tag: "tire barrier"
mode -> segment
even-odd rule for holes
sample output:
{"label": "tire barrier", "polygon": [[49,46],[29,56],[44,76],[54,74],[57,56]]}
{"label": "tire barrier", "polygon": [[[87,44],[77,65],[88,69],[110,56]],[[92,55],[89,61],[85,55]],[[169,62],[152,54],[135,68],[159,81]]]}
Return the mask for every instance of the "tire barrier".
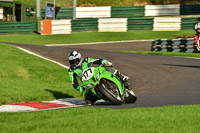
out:
{"label": "tire barrier", "polygon": [[197,49],[195,45],[194,38],[180,38],[178,39],[159,39],[153,40],[151,44],[152,44],[151,47],[151,51],[155,51],[168,52],[178,52],[195,53],[200,53]]}

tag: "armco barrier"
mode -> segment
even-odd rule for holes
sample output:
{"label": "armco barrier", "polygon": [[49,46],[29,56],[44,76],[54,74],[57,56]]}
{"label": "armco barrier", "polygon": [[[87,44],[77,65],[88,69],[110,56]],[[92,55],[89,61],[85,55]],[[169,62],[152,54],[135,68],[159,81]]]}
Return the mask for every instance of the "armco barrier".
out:
{"label": "armco barrier", "polygon": [[197,53],[199,52],[196,47],[195,45],[194,38],[186,38],[188,39],[182,38],[178,38],[180,39],[159,39],[152,41],[151,51],[155,51],[170,52],[184,52],[193,53]]}
{"label": "armco barrier", "polygon": [[72,19],[73,17],[73,8],[66,8],[60,7],[62,8],[56,8],[56,19]]}
{"label": "armco barrier", "polygon": [[198,4],[194,4],[196,5],[180,5],[180,15],[199,15],[200,14],[200,10],[198,9],[200,9],[200,5]]}
{"label": "armco barrier", "polygon": [[76,18],[107,18],[111,17],[111,8],[110,6],[107,6],[103,7],[77,7],[76,10]]}
{"label": "armco barrier", "polygon": [[178,4],[170,4],[172,5],[168,4],[170,5],[146,5],[145,8],[145,16],[175,16],[180,15],[180,5]]}
{"label": "armco barrier", "polygon": [[74,32],[79,31],[98,31],[98,19],[94,18],[95,19],[79,19],[71,20],[72,31],[76,31]]}
{"label": "armco barrier", "polygon": [[4,8],[0,7],[0,21],[3,20],[3,9]]}
{"label": "armco barrier", "polygon": [[[194,28],[194,24],[200,20],[200,18],[190,18],[170,17],[158,17],[154,18],[102,18],[78,19],[70,20],[72,19],[67,20],[68,22],[61,24],[63,20],[43,20],[41,27],[44,28],[40,30],[42,30],[42,34],[69,34],[72,32],[89,31],[110,32],[125,32],[129,30],[144,30],[165,31],[177,31],[183,29],[192,29]],[[54,26],[51,22],[54,22],[59,23]],[[71,25],[71,30],[70,28]],[[47,28],[50,27],[49,29]]]}
{"label": "armco barrier", "polygon": [[20,34],[18,33],[22,34],[27,33],[32,33],[33,31],[32,25],[33,26],[31,22],[3,22],[1,23],[0,24],[0,34],[11,34],[15,33]]}
{"label": "armco barrier", "polygon": [[42,20],[41,23],[41,33],[42,35],[51,34],[71,34],[71,20]]}
{"label": "armco barrier", "polygon": [[52,20],[52,34],[71,34],[71,30],[72,32],[71,27],[71,20]]}
{"label": "armco barrier", "polygon": [[123,6],[121,7],[111,7],[111,17],[114,18],[128,18],[139,17],[143,17],[144,15],[144,10],[145,12],[144,6]]}
{"label": "armco barrier", "polygon": [[[77,7],[76,10],[76,17],[79,18],[111,18],[109,17],[116,18],[131,18],[136,17],[153,16],[151,17],[160,16],[171,16],[190,15],[200,15],[200,4],[190,5],[170,4],[166,5],[156,5],[136,6],[131,6],[113,7],[109,6],[101,7]],[[60,7],[62,8],[56,7],[56,19],[72,19],[73,17],[73,9],[71,8],[66,8]],[[45,18],[45,9],[41,9],[41,17],[44,18]]]}
{"label": "armco barrier", "polygon": [[194,17],[190,17],[192,18],[182,18],[181,21],[181,29],[185,30],[190,29],[190,30],[194,29],[194,25],[198,22],[200,21],[200,18]]}
{"label": "armco barrier", "polygon": [[128,30],[152,30],[153,28],[153,19],[155,18],[128,18],[127,23],[128,23],[127,28],[128,26]]}
{"label": "armco barrier", "polygon": [[[64,7],[58,8],[57,6],[56,11],[56,17],[55,15],[56,19],[72,19],[73,17],[73,8],[62,8]],[[45,9],[41,9],[40,14],[43,19],[45,19]]]}
{"label": "armco barrier", "polygon": [[157,17],[155,18],[154,19],[154,23],[153,28],[154,26],[153,30],[156,31],[177,31],[181,30],[181,18],[179,17]]}
{"label": "armco barrier", "polygon": [[98,22],[99,23],[98,26],[99,32],[126,32],[127,30],[127,18],[101,18],[103,19],[99,19]]}

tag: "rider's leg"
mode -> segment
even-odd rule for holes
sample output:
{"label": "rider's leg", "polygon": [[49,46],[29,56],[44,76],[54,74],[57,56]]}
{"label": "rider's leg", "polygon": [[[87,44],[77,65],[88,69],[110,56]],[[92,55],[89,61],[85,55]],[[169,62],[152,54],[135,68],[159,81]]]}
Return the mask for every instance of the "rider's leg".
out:
{"label": "rider's leg", "polygon": [[91,105],[95,103],[98,99],[99,98],[95,96],[91,91],[92,90],[86,90],[85,93],[85,101],[87,105]]}
{"label": "rider's leg", "polygon": [[122,82],[124,82],[125,87],[127,87],[129,89],[131,85],[130,84],[128,81],[129,79],[129,77],[124,75],[119,71],[112,66],[110,66],[106,67],[106,70],[109,71],[114,74],[118,77],[119,77]]}

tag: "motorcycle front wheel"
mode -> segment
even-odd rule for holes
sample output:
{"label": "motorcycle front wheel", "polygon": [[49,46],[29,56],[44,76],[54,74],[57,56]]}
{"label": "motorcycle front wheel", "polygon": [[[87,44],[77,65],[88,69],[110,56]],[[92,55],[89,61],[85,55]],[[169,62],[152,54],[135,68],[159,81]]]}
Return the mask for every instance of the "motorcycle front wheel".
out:
{"label": "motorcycle front wheel", "polygon": [[120,92],[119,92],[118,88],[115,87],[110,84],[108,83],[110,82],[101,81],[99,85],[98,86],[99,90],[104,97],[113,103],[117,105],[121,105],[123,102],[120,96]]}

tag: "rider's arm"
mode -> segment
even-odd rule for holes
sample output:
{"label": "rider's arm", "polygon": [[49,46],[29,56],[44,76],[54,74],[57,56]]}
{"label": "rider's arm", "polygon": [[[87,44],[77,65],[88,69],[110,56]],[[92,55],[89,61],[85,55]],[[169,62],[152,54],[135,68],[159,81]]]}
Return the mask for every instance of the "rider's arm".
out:
{"label": "rider's arm", "polygon": [[88,63],[93,62],[93,64],[96,64],[101,65],[101,64],[105,66],[106,65],[112,65],[112,63],[104,59],[95,59],[87,57],[85,59]]}
{"label": "rider's arm", "polygon": [[68,72],[70,80],[74,88],[75,89],[81,92],[83,91],[82,85],[81,87],[78,83],[78,82],[76,78],[77,74],[75,73],[69,68]]}

